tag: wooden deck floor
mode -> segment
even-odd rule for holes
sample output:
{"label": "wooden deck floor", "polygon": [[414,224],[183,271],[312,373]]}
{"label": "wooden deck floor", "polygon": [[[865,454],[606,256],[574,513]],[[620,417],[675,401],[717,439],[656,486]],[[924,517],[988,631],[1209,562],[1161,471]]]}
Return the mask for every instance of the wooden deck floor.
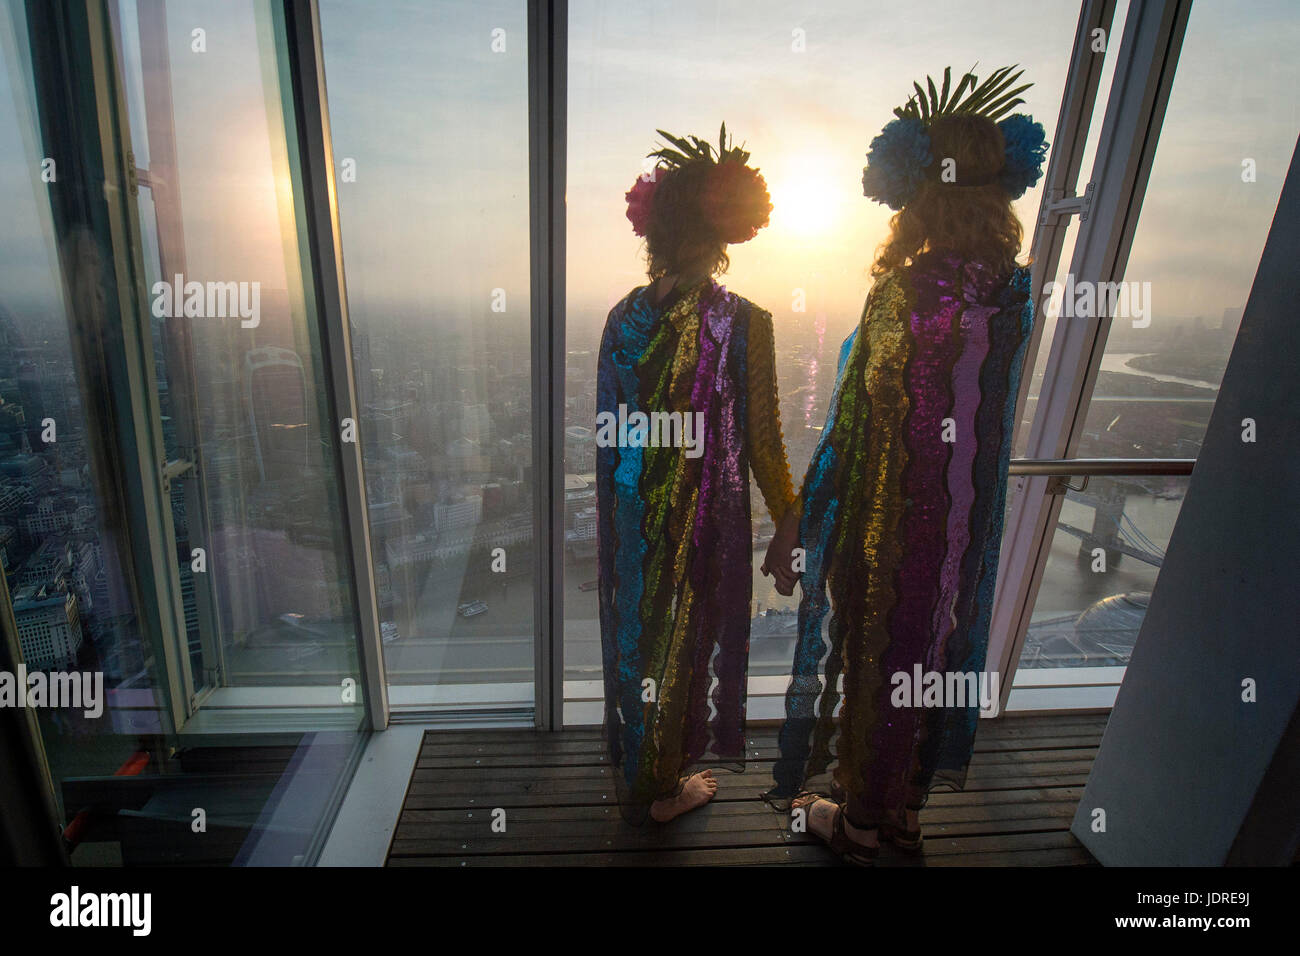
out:
{"label": "wooden deck floor", "polygon": [[[712,803],[665,826],[629,827],[620,818],[598,731],[583,730],[544,735],[529,731],[455,731],[426,733],[387,860],[390,866],[595,866],[764,865],[773,864],[836,865],[837,861],[814,836],[788,833],[788,815],[774,813],[758,796],[771,785],[771,765],[776,753],[775,728],[751,729],[751,757],[743,774],[718,771],[719,793]],[[1093,864],[1092,856],[1067,832],[1105,727],[1105,715],[1011,716],[981,723],[964,793],[935,792],[920,817],[927,841],[922,856],[909,857],[885,846],[877,865],[1053,866]],[[492,832],[493,810],[505,810],[505,833]]]}

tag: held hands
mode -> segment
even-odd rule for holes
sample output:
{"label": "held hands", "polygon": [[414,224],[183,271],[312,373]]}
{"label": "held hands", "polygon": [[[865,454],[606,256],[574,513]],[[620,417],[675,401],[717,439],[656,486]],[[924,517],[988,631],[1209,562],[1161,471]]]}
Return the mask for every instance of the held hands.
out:
{"label": "held hands", "polygon": [[761,570],[764,575],[772,574],[776,589],[782,596],[791,596],[799,576],[793,569],[794,561],[794,552],[799,543],[800,508],[792,507],[785,514],[777,525],[775,533],[768,547]]}

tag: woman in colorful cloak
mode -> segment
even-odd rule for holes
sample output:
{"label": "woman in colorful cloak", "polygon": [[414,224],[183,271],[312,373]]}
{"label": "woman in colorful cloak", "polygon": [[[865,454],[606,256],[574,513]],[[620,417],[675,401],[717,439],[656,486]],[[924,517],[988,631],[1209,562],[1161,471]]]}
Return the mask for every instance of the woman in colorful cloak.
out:
{"label": "woman in colorful cloak", "polygon": [[709,801],[718,788],[711,769],[690,773],[703,765],[742,769],[753,555],[749,485],[751,467],[774,522],[791,510],[793,495],[779,420],[771,314],[713,281],[728,263],[726,244],[747,241],[767,222],[771,208],[765,184],[743,149],[728,146],[724,125],[717,150],[697,138],[679,139],[659,131],[672,145],[651,154],[659,164],[628,191],[628,217],[647,244],[650,284],[634,289],[609,313],[600,349],[597,386],[597,474],[599,593],[608,753],[622,810],[627,821],[638,824],[648,815],[661,822]]}
{"label": "woman in colorful cloak", "polygon": [[[1042,127],[1025,114],[1006,115],[1022,101],[1010,67],[980,83],[968,73],[950,97],[950,73],[908,102],[872,143],[863,179],[864,193],[898,211],[872,270],[876,278],[858,326],[845,343],[826,425],[804,480],[798,541],[805,548],[798,636],[771,801],[794,811],[850,863],[871,864],[882,838],[913,852],[922,845],[917,813],[935,786],[963,787],[981,702],[990,685],[984,672],[1018,388],[1033,319],[1029,271],[1016,263],[1023,233],[1010,204],[1039,178],[1046,147]],[[797,542],[790,522],[772,548],[787,555]]]}

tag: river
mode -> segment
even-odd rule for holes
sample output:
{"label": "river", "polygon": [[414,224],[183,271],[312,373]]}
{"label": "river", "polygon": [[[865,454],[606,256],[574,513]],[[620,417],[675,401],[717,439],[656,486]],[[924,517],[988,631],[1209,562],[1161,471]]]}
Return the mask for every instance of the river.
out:
{"label": "river", "polygon": [[1100,370],[1140,375],[1160,381],[1183,384],[1202,388],[1209,387],[1217,389],[1221,383],[1180,377],[1161,373],[1151,372],[1128,366],[1129,361],[1141,355],[1151,353],[1113,353],[1107,352],[1103,356],[1100,366]]}

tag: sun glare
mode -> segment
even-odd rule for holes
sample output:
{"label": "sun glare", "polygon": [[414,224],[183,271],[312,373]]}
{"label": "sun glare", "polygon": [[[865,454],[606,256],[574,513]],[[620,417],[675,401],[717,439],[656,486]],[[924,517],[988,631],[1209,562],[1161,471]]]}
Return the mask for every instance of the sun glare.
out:
{"label": "sun glare", "polygon": [[828,164],[811,157],[798,157],[785,166],[778,181],[772,184],[773,225],[801,236],[811,236],[826,232],[835,225],[846,196],[845,190]]}

